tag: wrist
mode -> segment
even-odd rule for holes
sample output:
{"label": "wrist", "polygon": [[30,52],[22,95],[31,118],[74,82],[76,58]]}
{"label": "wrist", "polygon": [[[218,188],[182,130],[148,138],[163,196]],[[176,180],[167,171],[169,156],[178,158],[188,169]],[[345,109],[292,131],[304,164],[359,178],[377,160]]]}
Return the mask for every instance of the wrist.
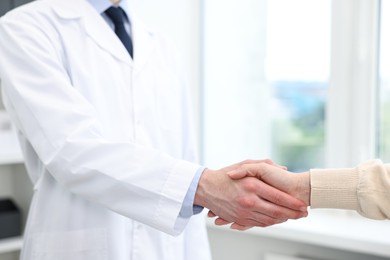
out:
{"label": "wrist", "polygon": [[211,170],[206,168],[201,175],[199,179],[198,185],[196,191],[194,199],[194,205],[203,206],[201,207],[206,207],[207,201],[207,187],[206,189],[207,184],[209,181],[209,175],[211,174]]}
{"label": "wrist", "polygon": [[310,206],[311,187],[310,182],[310,172],[305,172],[298,174],[299,178],[299,184],[298,189],[299,193],[299,197],[306,205]]}

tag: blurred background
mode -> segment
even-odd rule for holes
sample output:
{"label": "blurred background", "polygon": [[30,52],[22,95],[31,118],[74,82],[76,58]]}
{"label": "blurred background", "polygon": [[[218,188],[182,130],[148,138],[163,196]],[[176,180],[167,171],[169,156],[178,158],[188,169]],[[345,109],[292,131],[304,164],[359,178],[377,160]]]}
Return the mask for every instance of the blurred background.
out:
{"label": "blurred background", "polygon": [[[194,111],[197,122],[200,162],[212,168],[217,168],[243,160],[269,158],[295,172],[324,167],[352,167],[362,161],[373,158],[380,158],[386,162],[390,161],[390,0],[146,0],[131,0],[132,6],[138,14],[149,26],[157,29],[173,42],[180,54],[193,92]],[[310,213],[309,219],[290,221],[280,226],[243,232],[232,231],[227,228],[213,226],[212,220],[207,221],[213,255],[215,260],[261,260],[334,259],[375,260],[390,259],[390,225],[388,221],[375,221],[364,219],[354,213],[343,211],[319,210]],[[14,198],[26,216],[31,192],[24,175],[23,161],[16,147],[16,140],[11,138],[12,128],[7,121],[6,114],[2,111],[0,140],[8,140],[0,151],[0,195]],[[21,237],[0,240],[0,260],[17,259]],[[22,0],[0,0],[0,15],[13,8],[30,1]]]}

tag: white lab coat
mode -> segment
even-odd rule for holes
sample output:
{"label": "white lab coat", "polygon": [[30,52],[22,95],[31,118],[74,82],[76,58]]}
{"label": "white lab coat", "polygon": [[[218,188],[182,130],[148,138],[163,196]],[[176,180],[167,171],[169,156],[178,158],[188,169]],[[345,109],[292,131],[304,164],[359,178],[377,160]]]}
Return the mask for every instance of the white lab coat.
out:
{"label": "white lab coat", "polygon": [[183,200],[199,165],[193,162],[196,158],[189,106],[188,89],[183,86],[180,76],[180,69],[169,47],[160,36],[148,30],[131,14],[135,62],[134,63],[112,30],[96,11],[84,0],[40,0],[14,10],[1,19],[0,34],[0,73],[6,107],[19,131],[27,168],[34,186],[34,195],[29,214],[21,260],[172,260],[198,260],[210,258],[203,216],[199,215],[188,220],[179,216]]}

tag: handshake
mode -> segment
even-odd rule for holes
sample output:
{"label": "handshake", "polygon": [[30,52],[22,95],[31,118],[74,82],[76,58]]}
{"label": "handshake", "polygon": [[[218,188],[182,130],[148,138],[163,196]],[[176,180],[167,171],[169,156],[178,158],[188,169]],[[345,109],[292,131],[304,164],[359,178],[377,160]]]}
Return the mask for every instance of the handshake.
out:
{"label": "handshake", "polygon": [[231,229],[244,230],[257,226],[260,227],[265,227],[284,222],[290,219],[296,219],[308,216],[307,208],[310,204],[310,176],[309,172],[297,174],[286,171],[286,168],[275,164],[270,160],[249,160],[217,170],[206,169],[201,176],[196,193],[194,203],[196,205],[202,206],[209,209],[208,217],[217,217],[215,221],[215,225],[222,225],[231,224]]}

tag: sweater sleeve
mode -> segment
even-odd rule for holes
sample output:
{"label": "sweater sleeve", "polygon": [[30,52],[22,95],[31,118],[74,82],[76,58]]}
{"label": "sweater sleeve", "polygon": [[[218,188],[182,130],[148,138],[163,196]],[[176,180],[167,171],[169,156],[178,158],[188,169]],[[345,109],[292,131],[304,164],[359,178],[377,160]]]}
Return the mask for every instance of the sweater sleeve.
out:
{"label": "sweater sleeve", "polygon": [[311,175],[311,208],[330,208],[355,210],[365,217],[375,219],[390,219],[390,164],[385,164],[378,160],[371,160],[362,163],[354,168],[326,169],[313,169],[310,171]]}

